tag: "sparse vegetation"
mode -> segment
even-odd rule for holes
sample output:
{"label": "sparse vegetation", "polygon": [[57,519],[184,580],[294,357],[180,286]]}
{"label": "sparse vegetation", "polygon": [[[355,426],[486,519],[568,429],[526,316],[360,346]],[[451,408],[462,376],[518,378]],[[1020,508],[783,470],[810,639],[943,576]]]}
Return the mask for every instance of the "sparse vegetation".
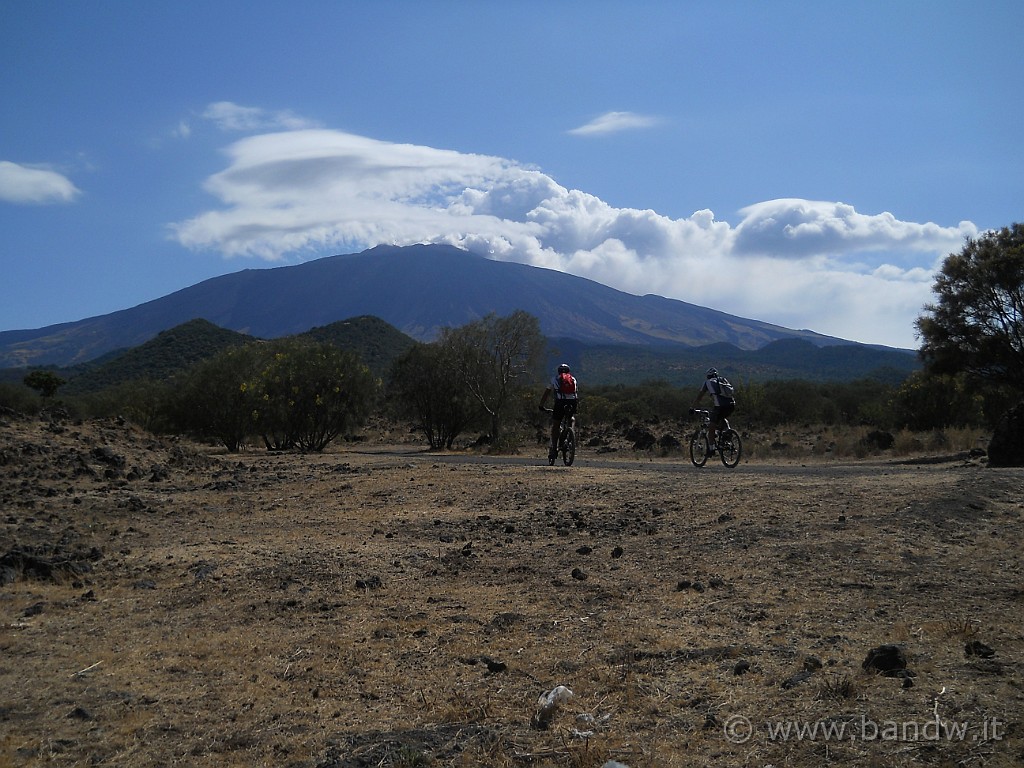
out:
{"label": "sparse vegetation", "polygon": [[[271,426],[270,418],[288,413],[264,402],[259,408],[251,398],[268,381],[255,371],[227,371],[227,390],[211,377],[215,366],[242,367],[239,360],[278,346],[314,340],[358,357],[371,356],[378,370],[386,370],[380,397],[372,395],[366,416],[407,418],[430,448],[451,449],[481,443],[494,453],[513,453],[532,443],[539,424],[534,405],[546,374],[536,366],[542,342],[533,319],[521,314],[507,318],[491,317],[450,332],[437,344],[416,344],[375,318],[355,318],[288,339],[260,343],[197,320],[117,357],[82,377],[120,383],[75,396],[74,377],[59,405],[72,413],[90,417],[123,416],[148,429],[163,433],[187,432],[238,450],[259,435],[267,447],[284,450],[298,445],[286,430]],[[961,452],[985,447],[991,426],[984,414],[997,410],[995,393],[974,393],[965,376],[934,378],[917,372],[905,380],[882,374],[853,381],[732,379],[738,385],[739,407],[734,420],[745,438],[749,458],[864,458],[875,455],[907,456],[927,452]],[[685,415],[700,375],[689,388],[661,379],[611,385],[591,382],[582,372],[581,437],[611,446],[628,436],[627,445],[667,457],[681,450],[693,428]],[[13,385],[0,392],[0,403],[21,411],[38,410],[44,403],[34,403]],[[172,362],[184,347],[204,356],[198,363],[175,369]],[[807,342],[776,343],[796,356]],[[252,422],[254,414],[263,419],[262,429]],[[156,373],[156,378],[131,378]]]}
{"label": "sparse vegetation", "polygon": [[854,678],[848,673],[840,675],[836,674],[826,675],[821,683],[820,694],[823,699],[843,702],[856,699],[860,691],[860,687]]}
{"label": "sparse vegetation", "polygon": [[[543,446],[492,459],[425,451],[419,440],[332,445],[321,454],[225,453],[177,439],[163,441],[125,422],[24,418],[2,415],[0,553],[0,719],[0,765],[101,764],[340,768],[358,765],[600,768],[611,759],[633,768],[857,765],[1017,766],[1024,747],[1018,704],[1024,648],[1020,636],[1022,479],[1016,470],[981,470],[978,461],[947,458],[937,465],[876,458],[787,462],[768,454],[725,471],[620,446],[608,455],[585,445],[572,469],[547,467]],[[902,677],[864,671],[867,652],[884,643],[897,643],[906,665]],[[541,695],[561,684],[574,692],[539,728],[532,726]],[[963,732],[962,738],[928,737],[925,726]],[[865,729],[834,738],[838,727]]]}

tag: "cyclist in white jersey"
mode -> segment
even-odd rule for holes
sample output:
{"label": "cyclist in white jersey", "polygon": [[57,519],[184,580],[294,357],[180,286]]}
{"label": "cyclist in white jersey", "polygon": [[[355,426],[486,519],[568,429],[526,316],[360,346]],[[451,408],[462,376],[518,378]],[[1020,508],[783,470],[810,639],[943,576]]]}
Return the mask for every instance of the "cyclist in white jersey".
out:
{"label": "cyclist in white jersey", "polygon": [[540,410],[545,410],[549,398],[554,394],[554,403],[551,428],[551,441],[549,449],[549,461],[553,461],[557,454],[560,424],[564,415],[572,415],[576,413],[578,405],[578,393],[577,382],[568,364],[562,363],[558,367],[555,375],[543,393],[540,405]]}

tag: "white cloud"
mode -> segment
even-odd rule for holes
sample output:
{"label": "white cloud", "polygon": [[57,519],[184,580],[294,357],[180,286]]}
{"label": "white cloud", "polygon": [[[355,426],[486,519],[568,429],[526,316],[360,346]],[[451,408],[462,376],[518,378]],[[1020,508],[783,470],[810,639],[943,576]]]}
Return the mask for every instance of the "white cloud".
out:
{"label": "white cloud", "polygon": [[626,111],[613,111],[604,114],[583,125],[568,131],[569,134],[584,136],[603,135],[625,131],[653,127],[659,122],[657,118]]}
{"label": "white cloud", "polygon": [[737,254],[774,254],[801,257],[817,254],[856,251],[889,251],[895,248],[918,253],[953,249],[962,243],[964,237],[976,235],[976,228],[964,221],[959,228],[943,228],[931,223],[923,224],[899,221],[889,212],[873,215],[860,214],[850,205],[837,202],[826,202],[795,199],[778,199],[749,206],[740,211],[744,218],[737,230],[735,249]]}
{"label": "white cloud", "polygon": [[299,130],[248,137],[227,147],[228,167],[207,180],[205,187],[225,205],[171,226],[174,237],[189,248],[274,260],[358,250],[378,244],[450,243],[500,259],[559,269],[636,294],[653,293],[789,327],[807,328],[853,340],[914,347],[913,322],[929,299],[933,273],[942,257],[962,247],[964,237],[978,233],[969,222],[952,227],[901,221],[889,213],[861,214],[848,204],[791,199],[762,202],[742,209],[737,225],[718,220],[707,209],[678,220],[647,210],[614,208],[592,194],[564,188],[542,172],[502,158],[385,142],[332,130]]}
{"label": "white cloud", "polygon": [[222,101],[209,104],[201,116],[217,125],[221,130],[246,132],[278,130],[298,130],[316,127],[316,123],[286,110],[272,112],[259,108],[241,106],[227,101]]}
{"label": "white cloud", "polygon": [[61,174],[51,170],[26,166],[7,161],[0,161],[0,200],[18,204],[44,204],[72,202],[81,193],[70,180]]}
{"label": "white cloud", "polygon": [[186,120],[181,120],[171,131],[171,137],[179,139],[188,139],[191,135],[192,130],[190,125]]}

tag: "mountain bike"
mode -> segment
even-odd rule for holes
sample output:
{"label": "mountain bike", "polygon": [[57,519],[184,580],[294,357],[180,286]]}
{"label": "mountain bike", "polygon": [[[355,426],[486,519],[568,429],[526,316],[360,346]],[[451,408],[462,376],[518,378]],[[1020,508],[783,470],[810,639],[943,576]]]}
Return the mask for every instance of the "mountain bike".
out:
{"label": "mountain bike", "polygon": [[708,433],[710,422],[710,410],[696,410],[692,412],[701,419],[701,424],[691,437],[690,442],[690,455],[692,463],[698,467],[703,467],[710,456],[717,452],[722,462],[726,467],[733,468],[738,464],[742,451],[742,444],[739,434],[731,428],[727,419],[723,419],[714,444],[711,443]]}
{"label": "mountain bike", "polygon": [[[572,466],[575,456],[576,448],[575,415],[575,411],[566,411],[563,416],[561,422],[557,449],[557,453],[561,454],[564,466]],[[549,453],[549,465],[554,465],[556,457],[550,457]],[[553,413],[553,409],[549,408],[544,408],[544,412]]]}

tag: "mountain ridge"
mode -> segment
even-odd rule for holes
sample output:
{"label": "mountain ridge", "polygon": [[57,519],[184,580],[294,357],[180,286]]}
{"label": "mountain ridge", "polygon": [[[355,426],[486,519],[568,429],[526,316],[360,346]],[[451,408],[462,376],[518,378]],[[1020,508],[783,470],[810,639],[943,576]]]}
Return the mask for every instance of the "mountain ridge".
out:
{"label": "mountain ridge", "polygon": [[135,347],[177,325],[200,318],[226,330],[266,339],[294,335],[356,316],[376,316],[419,342],[434,340],[442,328],[459,326],[493,313],[502,317],[520,309],[537,317],[546,336],[572,338],[588,344],[623,344],[652,348],[693,348],[724,341],[748,352],[785,337],[803,339],[819,347],[858,344],[806,330],[794,330],[655,295],[635,296],[587,279],[544,268],[494,260],[444,244],[406,246],[378,246],[359,253],[335,255],[295,265],[241,271],[215,277],[136,306],[99,316],[37,329],[0,331],[0,367],[65,366],[92,360],[115,349]]}
{"label": "mountain ridge", "polygon": [[[754,351],[744,351],[725,341],[694,348],[641,347],[633,345],[591,345],[565,338],[548,340],[547,369],[571,359],[574,371],[583,376],[588,388],[660,382],[673,387],[698,387],[710,363],[727,372],[732,381],[745,385],[760,381],[781,380],[813,382],[870,380],[898,387],[920,364],[910,355],[865,347],[817,347],[804,339],[781,339]],[[140,346],[108,353],[95,360],[64,368],[51,369],[67,382],[61,391],[68,395],[87,395],[137,382],[171,382],[194,365],[231,347],[268,341],[221,328],[198,318],[163,332]],[[329,344],[358,355],[377,379],[386,381],[394,361],[418,342],[376,317],[365,316],[341,321],[288,338]],[[0,382],[21,382],[25,369],[0,369]]]}

